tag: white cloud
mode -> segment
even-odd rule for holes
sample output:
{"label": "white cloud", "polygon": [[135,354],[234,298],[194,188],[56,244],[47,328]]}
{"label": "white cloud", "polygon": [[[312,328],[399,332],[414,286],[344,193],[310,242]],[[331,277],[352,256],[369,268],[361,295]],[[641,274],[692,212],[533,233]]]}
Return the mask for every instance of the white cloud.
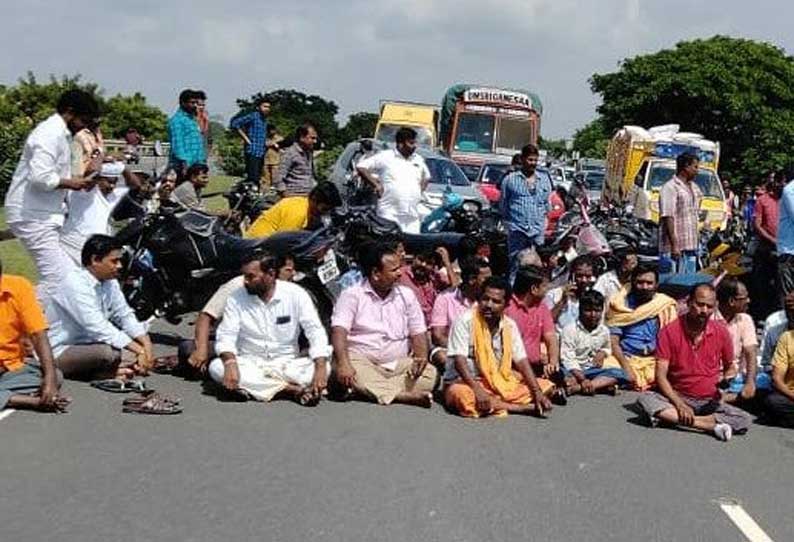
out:
{"label": "white cloud", "polygon": [[549,0],[354,0],[343,2],[298,0],[284,1],[210,0],[175,1],[141,0],[125,3],[111,3],[99,0],[5,0],[5,17],[0,24],[0,83],[12,83],[29,69],[41,75],[82,73],[110,92],[141,92],[169,112],[181,87],[194,86],[207,90],[211,112],[234,113],[236,98],[267,89],[296,88],[335,100],[343,113],[375,109],[380,98],[399,98],[438,102],[449,83],[468,81],[523,87],[538,91],[546,107],[542,131],[548,136],[568,135],[593,117],[597,98],[590,93],[587,80],[595,72],[613,71],[621,59],[671,46],[678,41],[720,33],[763,39],[794,50],[788,27],[794,16],[794,4],[780,0],[751,4],[737,0]]}

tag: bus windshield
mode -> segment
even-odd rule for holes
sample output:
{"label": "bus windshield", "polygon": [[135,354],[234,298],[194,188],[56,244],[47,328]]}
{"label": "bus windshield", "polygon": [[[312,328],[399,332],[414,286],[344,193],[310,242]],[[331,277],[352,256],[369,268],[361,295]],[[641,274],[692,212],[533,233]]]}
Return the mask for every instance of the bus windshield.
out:
{"label": "bus windshield", "polygon": [[465,152],[488,153],[493,152],[493,146],[495,122],[495,117],[485,115],[466,113],[459,114],[455,140],[453,148],[455,150]]}
{"label": "bus windshield", "polygon": [[532,126],[529,118],[516,118],[502,117],[499,121],[496,146],[497,153],[506,154],[520,151],[522,147],[531,141],[532,130]]}

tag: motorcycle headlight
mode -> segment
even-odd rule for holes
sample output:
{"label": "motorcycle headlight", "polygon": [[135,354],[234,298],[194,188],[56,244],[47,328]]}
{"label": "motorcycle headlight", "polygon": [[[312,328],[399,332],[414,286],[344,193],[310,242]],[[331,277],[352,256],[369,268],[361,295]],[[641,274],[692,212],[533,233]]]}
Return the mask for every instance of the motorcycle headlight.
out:
{"label": "motorcycle headlight", "polygon": [[462,205],[463,210],[469,213],[476,213],[480,211],[480,206],[477,202],[470,200],[466,200]]}

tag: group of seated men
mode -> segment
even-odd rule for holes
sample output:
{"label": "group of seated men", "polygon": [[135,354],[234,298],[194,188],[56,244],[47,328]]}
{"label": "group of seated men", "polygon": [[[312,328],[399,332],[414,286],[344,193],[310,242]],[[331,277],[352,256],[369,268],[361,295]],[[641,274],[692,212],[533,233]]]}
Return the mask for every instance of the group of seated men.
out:
{"label": "group of seated men", "polygon": [[[762,396],[767,415],[778,424],[794,427],[794,323],[794,295],[785,298],[785,311],[771,315],[765,328],[759,372],[755,328],[746,311],[749,300],[745,286],[734,278],[697,286],[688,298],[686,311],[679,315],[675,300],[657,291],[660,278],[655,268],[639,263],[631,249],[621,253],[616,269],[595,279],[593,259],[580,255],[570,265],[570,283],[550,290],[546,272],[541,265],[520,265],[513,284],[492,273],[487,259],[467,256],[453,266],[445,249],[418,255],[407,266],[401,243],[382,241],[369,243],[360,254],[356,280],[350,281],[335,303],[330,323],[330,338],[307,291],[293,282],[283,255],[255,252],[242,264],[241,275],[222,287],[198,316],[194,340],[181,343],[178,358],[182,367],[206,374],[227,393],[261,402],[286,397],[304,405],[316,405],[327,393],[340,400],[356,397],[382,404],[401,403],[430,408],[437,390],[449,410],[464,417],[503,416],[513,412],[542,416],[574,394],[616,393],[621,387],[641,391],[636,405],[649,426],[660,422],[709,432],[723,441],[748,430],[752,417],[742,408]],[[29,282],[21,277],[0,275],[0,338],[0,407],[64,410],[70,400],[59,393],[61,378],[128,380],[155,367],[152,341],[124,299],[117,279],[121,266],[121,248],[111,236],[94,235],[84,243],[80,267],[69,271],[43,313]]]}

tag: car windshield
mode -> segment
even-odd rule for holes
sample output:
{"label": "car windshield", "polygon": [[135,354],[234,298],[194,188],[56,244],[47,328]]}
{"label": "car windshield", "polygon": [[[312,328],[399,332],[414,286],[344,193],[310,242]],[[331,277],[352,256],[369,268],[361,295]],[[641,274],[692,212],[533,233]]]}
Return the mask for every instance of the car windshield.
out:
{"label": "car windshield", "polygon": [[499,122],[496,145],[497,152],[504,153],[518,152],[529,141],[531,141],[531,124],[529,118],[512,118],[502,117]]}
{"label": "car windshield", "polygon": [[509,164],[488,164],[483,167],[483,172],[480,181],[485,184],[489,184],[496,185],[502,178],[509,167]]}
{"label": "car windshield", "polygon": [[465,152],[489,153],[493,152],[493,143],[495,118],[492,116],[481,115],[477,114],[463,113],[458,118],[457,131],[454,146],[454,150]]}
{"label": "car windshield", "polygon": [[468,179],[457,165],[450,160],[438,158],[426,158],[425,161],[431,174],[431,178],[430,182],[433,184],[441,184],[445,185],[449,184],[453,186],[469,186],[470,184]]}
{"label": "car windshield", "polygon": [[[719,182],[713,171],[703,169],[699,169],[697,176],[695,180],[704,197],[712,197],[722,199],[723,195]],[[649,176],[651,190],[659,190],[661,186],[675,175],[675,169],[672,165],[658,164],[652,164]]]}
{"label": "car windshield", "polygon": [[[395,145],[395,137],[398,130],[407,126],[391,124],[381,124],[378,128],[375,139],[385,142],[391,145]],[[416,141],[417,145],[427,147],[432,147],[432,135],[427,128],[418,126],[409,126],[417,132],[417,137]]]}
{"label": "car windshield", "polygon": [[589,190],[601,190],[603,187],[605,174],[603,172],[597,171],[592,171],[587,173],[585,180]]}

